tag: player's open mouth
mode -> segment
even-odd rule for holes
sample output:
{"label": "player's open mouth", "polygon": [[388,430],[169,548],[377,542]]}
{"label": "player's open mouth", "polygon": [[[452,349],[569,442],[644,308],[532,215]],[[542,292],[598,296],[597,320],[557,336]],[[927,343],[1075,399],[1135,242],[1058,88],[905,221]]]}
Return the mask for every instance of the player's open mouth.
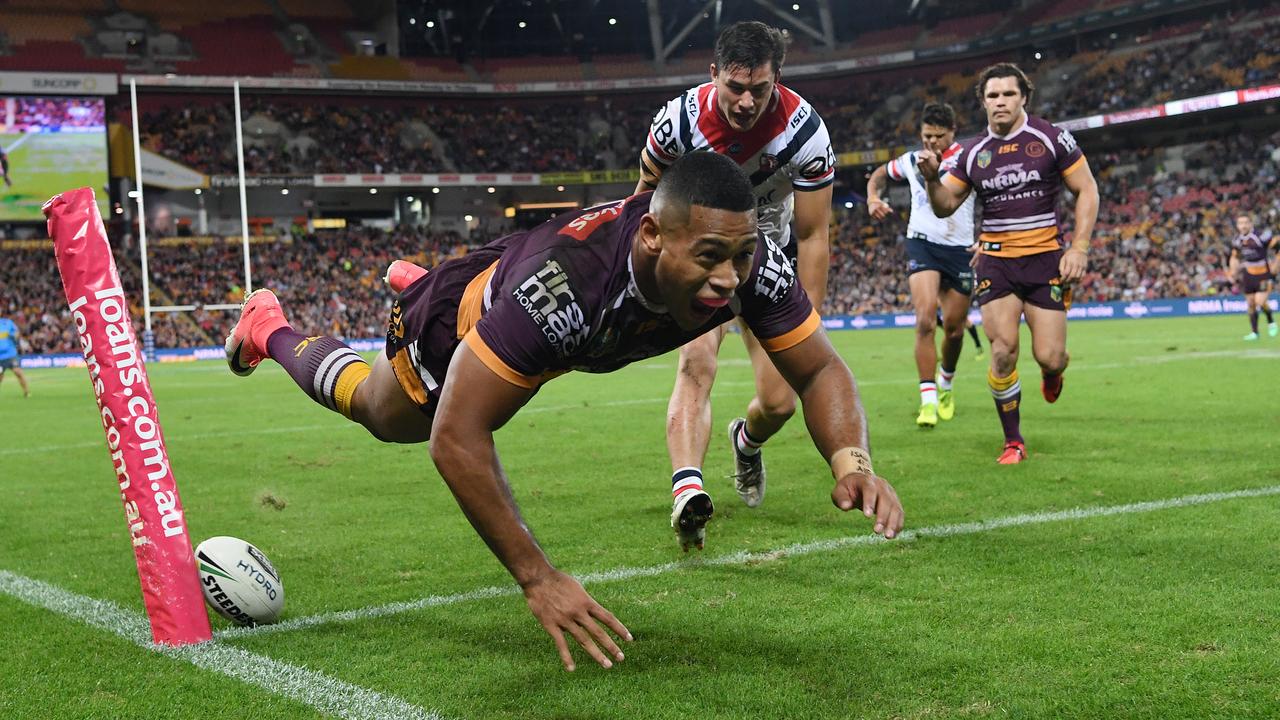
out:
{"label": "player's open mouth", "polygon": [[713,312],[728,305],[731,299],[727,298],[700,298],[695,298],[694,305],[695,309],[705,314]]}

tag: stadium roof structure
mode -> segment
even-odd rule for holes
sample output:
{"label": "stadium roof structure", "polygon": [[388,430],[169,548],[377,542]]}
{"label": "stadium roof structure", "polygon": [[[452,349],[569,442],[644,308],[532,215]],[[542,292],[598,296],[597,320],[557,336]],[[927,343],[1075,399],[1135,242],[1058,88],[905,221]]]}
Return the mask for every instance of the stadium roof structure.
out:
{"label": "stadium roof structure", "polygon": [[401,53],[408,56],[455,56],[461,61],[471,58],[532,56],[572,56],[586,59],[601,53],[642,55],[660,64],[684,52],[710,50],[720,29],[740,20],[760,20],[787,30],[796,41],[814,49],[830,51],[864,33],[904,25],[931,26],[941,20],[1011,10],[1022,4],[1013,0],[686,0],[403,0],[397,3]]}

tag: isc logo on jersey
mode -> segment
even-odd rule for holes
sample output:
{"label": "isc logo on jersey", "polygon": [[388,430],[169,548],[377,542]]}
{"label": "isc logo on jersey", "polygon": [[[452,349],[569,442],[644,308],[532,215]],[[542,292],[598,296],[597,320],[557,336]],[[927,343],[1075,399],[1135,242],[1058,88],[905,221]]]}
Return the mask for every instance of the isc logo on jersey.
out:
{"label": "isc logo on jersey", "polygon": [[590,328],[586,323],[584,314],[569,285],[568,276],[556,260],[548,260],[543,267],[515,288],[513,296],[535,321],[544,335],[561,356],[570,354],[578,348],[589,334]]}

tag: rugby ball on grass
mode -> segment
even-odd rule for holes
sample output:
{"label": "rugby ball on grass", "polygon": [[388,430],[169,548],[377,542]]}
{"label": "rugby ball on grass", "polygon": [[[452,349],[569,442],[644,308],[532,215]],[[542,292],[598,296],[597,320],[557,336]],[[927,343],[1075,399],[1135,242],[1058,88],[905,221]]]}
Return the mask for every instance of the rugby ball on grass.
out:
{"label": "rugby ball on grass", "polygon": [[207,539],[196,548],[196,557],[201,586],[206,602],[219,615],[235,623],[248,626],[273,623],[279,618],[284,602],[284,588],[274,567],[262,552],[244,540],[227,536],[218,536]]}

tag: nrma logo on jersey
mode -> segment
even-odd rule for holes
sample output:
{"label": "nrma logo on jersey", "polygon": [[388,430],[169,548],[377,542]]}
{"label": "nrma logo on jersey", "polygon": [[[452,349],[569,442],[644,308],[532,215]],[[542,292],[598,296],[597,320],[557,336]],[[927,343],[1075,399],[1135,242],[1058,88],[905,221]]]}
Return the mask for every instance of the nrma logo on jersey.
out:
{"label": "nrma logo on jersey", "polygon": [[981,187],[988,190],[1002,190],[1020,187],[1029,182],[1041,180],[1040,173],[1034,169],[1029,171],[1021,170],[999,174],[981,181]]}
{"label": "nrma logo on jersey", "polygon": [[557,261],[549,259],[543,267],[515,288],[512,295],[526,310],[559,355],[565,356],[576,350],[588,336],[590,328],[586,323],[584,314],[570,286],[567,274]]}

